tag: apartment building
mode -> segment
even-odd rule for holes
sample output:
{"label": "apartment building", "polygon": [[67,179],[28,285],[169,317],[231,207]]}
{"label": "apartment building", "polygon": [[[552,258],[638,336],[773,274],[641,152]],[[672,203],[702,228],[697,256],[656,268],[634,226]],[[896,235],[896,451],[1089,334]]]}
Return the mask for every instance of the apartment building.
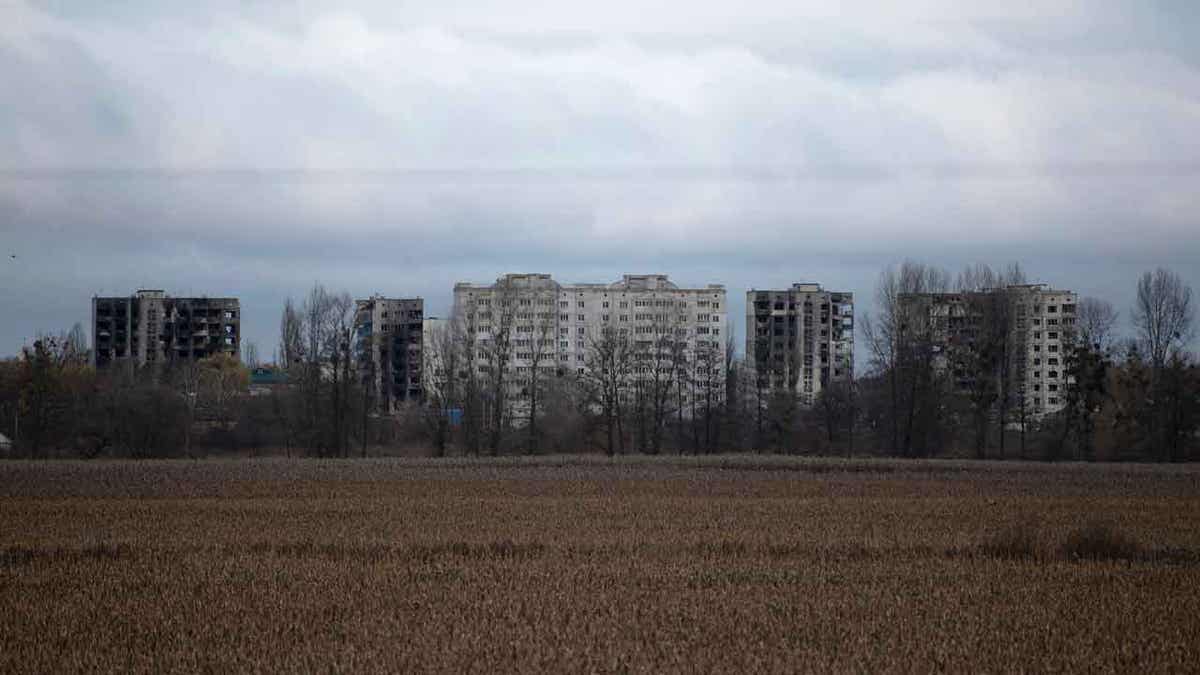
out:
{"label": "apartment building", "polygon": [[139,290],[133,296],[111,297],[92,297],[92,362],[98,369],[120,360],[142,365],[203,358],[220,352],[240,356],[240,307],[238,298],[171,297],[162,290]]}
{"label": "apartment building", "polygon": [[972,386],[979,374],[961,366],[989,340],[1002,344],[1000,348],[993,347],[997,377],[1006,377],[1011,398],[1009,406],[1015,416],[1023,412],[1026,417],[1035,418],[1060,411],[1066,403],[1066,394],[1073,381],[1067,372],[1069,354],[1075,334],[1078,296],[1075,292],[1050,288],[1045,284],[1022,284],[965,293],[910,294],[900,296],[901,307],[907,316],[927,326],[935,355],[935,366],[950,374],[957,390],[966,390]]}
{"label": "apartment building", "polygon": [[[520,383],[533,377],[535,367],[541,376],[585,375],[589,367],[589,351],[608,331],[627,340],[631,351],[640,354],[640,360],[630,366],[632,377],[653,375],[652,369],[666,367],[659,358],[663,344],[670,343],[678,362],[686,359],[693,375],[701,362],[720,368],[718,356],[727,336],[725,287],[719,284],[683,289],[663,274],[627,275],[612,283],[559,283],[546,274],[509,274],[488,285],[457,283],[454,290],[455,319],[464,323],[477,345],[476,355],[482,362],[488,346],[507,339],[511,350],[510,369],[515,374],[516,398],[521,399]],[[477,364],[481,373],[486,372],[486,363]]]}
{"label": "apartment building", "polygon": [[787,390],[794,392],[805,404],[811,404],[831,382],[848,381],[853,377],[854,306],[852,293],[825,290],[818,283],[794,283],[791,288],[778,290],[748,290],[746,297],[746,349],[747,363],[754,364],[760,387],[773,391]]}
{"label": "apartment building", "polygon": [[422,396],[422,377],[424,304],[421,298],[387,298],[380,295],[375,295],[363,300],[357,300],[354,321],[354,353],[361,382],[368,386],[375,406],[380,412],[391,413],[400,405],[408,401],[419,401]]}

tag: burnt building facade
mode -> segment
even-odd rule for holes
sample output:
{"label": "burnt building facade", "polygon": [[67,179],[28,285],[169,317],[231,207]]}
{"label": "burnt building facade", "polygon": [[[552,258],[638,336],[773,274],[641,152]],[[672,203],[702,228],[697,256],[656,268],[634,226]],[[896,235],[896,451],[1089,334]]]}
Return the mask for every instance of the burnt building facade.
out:
{"label": "burnt building facade", "polygon": [[194,360],[220,353],[227,353],[237,357],[241,348],[240,305],[238,298],[172,297],[161,290],[141,290],[130,296],[92,297],[92,364],[100,369],[115,362],[126,362],[138,365],[169,363],[184,360]]}
{"label": "burnt building facade", "polygon": [[759,387],[771,391],[791,391],[807,404],[812,404],[824,389],[834,382],[847,382],[853,377],[854,303],[852,293],[825,290],[817,283],[795,283],[791,288],[775,290],[751,290],[746,293],[746,353],[748,363],[753,364]]}
{"label": "burnt building facade", "polygon": [[406,402],[422,400],[422,376],[424,302],[419,298],[391,298],[375,295],[367,299],[357,300],[354,321],[354,357],[361,381],[371,395],[373,407],[381,413],[390,413]]}

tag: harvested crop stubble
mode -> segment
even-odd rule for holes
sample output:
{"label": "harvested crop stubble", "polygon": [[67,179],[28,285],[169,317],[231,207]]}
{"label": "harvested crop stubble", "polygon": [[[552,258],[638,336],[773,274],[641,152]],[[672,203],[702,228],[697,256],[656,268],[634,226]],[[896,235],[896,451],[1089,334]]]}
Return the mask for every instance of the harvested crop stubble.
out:
{"label": "harvested crop stubble", "polygon": [[[1200,660],[1200,472],[1191,467],[1046,467],[1024,464],[821,462],[725,458],[706,461],[309,461],[0,464],[0,671],[361,670],[378,671],[749,670],[1189,670]],[[1079,544],[1120,543],[1117,558],[1071,556]]]}

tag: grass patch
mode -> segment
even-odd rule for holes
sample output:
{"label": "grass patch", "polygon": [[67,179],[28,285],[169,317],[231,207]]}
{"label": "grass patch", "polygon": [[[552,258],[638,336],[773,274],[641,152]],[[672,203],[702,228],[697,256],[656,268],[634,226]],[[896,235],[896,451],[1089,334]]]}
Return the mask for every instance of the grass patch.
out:
{"label": "grass patch", "polygon": [[1030,518],[1010,525],[994,533],[978,547],[981,554],[985,556],[1006,560],[1032,560],[1041,559],[1045,557],[1040,524]]}

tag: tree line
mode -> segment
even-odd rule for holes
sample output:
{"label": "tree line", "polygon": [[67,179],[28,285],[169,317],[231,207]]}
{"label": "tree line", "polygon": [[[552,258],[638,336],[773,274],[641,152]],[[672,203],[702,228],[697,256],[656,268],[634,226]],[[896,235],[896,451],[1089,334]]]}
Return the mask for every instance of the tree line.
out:
{"label": "tree line", "polygon": [[[1170,461],[1196,459],[1200,422],[1200,364],[1187,347],[1195,329],[1191,289],[1169,270],[1149,271],[1138,280],[1136,302],[1126,320],[1132,337],[1118,338],[1121,314],[1103,299],[1081,298],[1072,325],[1063,327],[1063,370],[1074,383],[1062,390],[1062,409],[1053,415],[1034,416],[1027,389],[1015,385],[1020,351],[1016,305],[1006,289],[1026,282],[1020,267],[968,267],[956,276],[933,266],[909,261],[883,271],[875,287],[875,313],[861,317],[858,372],[845,380],[829,380],[810,404],[792,390],[767,387],[766,363],[746,361],[725,329],[723,342],[683,334],[672,308],[634,329],[558,335],[554,292],[496,285],[488,307],[460,307],[424,336],[421,376],[424,399],[380,415],[371,373],[357,362],[377,338],[355,334],[353,298],[317,284],[298,302],[288,298],[280,313],[280,341],[272,367],[280,383],[251,393],[248,368],[257,364],[257,348],[246,344],[242,362],[228,355],[141,366],[124,363],[97,371],[90,366],[84,329],[40,337],[16,358],[0,361],[0,431],[16,441],[13,456],[195,456],[217,452],[267,452],[332,457],[390,453],[485,455],[591,452],[625,454],[752,452],[940,457]],[[964,297],[967,344],[948,349],[935,319],[916,299],[931,293],[957,293]],[[560,341],[584,344],[564,361]],[[479,339],[482,324],[493,328]]]}

